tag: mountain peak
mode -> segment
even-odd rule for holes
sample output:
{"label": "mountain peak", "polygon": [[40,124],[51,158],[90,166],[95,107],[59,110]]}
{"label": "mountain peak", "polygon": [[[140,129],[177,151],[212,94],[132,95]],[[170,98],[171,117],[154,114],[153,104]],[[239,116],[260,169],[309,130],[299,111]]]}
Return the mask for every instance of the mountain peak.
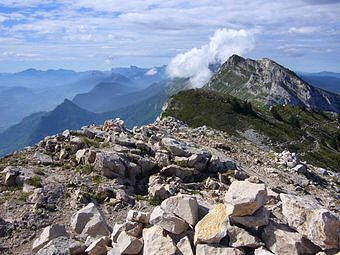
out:
{"label": "mountain peak", "polygon": [[227,93],[244,100],[249,100],[259,105],[264,105],[268,106],[280,104],[282,105],[287,104],[306,107],[326,111],[340,112],[340,96],[335,94],[318,89],[310,85],[300,78],[295,73],[276,62],[268,58],[264,58],[259,60],[245,59],[237,55],[232,55],[217,71],[206,86],[207,87]]}

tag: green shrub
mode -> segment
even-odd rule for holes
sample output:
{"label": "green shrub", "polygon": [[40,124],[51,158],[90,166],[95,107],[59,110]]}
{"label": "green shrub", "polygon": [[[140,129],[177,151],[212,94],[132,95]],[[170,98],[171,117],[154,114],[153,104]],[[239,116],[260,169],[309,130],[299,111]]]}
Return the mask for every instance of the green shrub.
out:
{"label": "green shrub", "polygon": [[153,196],[151,197],[150,197],[149,201],[150,205],[157,206],[161,204],[162,203],[162,199],[158,196]]}

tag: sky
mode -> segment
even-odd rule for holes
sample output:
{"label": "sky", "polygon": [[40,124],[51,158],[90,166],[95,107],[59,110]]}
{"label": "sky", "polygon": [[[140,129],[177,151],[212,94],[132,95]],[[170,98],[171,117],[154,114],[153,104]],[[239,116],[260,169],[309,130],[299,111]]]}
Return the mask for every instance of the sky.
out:
{"label": "sky", "polygon": [[156,66],[170,63],[185,69],[189,66],[185,71],[190,72],[190,66],[201,65],[205,66],[214,61],[222,62],[234,52],[255,59],[268,57],[296,71],[316,72],[326,70],[340,73],[340,0],[282,0],[278,1],[268,0],[213,0],[95,0],[0,0],[0,72],[17,72],[31,67],[43,70],[60,68],[79,70],[108,70],[113,67],[134,65],[146,67]]}

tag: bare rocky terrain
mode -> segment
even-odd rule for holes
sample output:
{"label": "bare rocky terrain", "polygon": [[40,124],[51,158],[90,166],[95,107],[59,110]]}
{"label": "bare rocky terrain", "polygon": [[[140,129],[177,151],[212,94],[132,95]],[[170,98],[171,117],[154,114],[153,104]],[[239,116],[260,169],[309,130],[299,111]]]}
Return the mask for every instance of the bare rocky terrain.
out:
{"label": "bare rocky terrain", "polygon": [[339,174],[325,169],[315,167],[307,162],[300,162],[298,155],[286,151],[276,153],[261,145],[261,139],[257,139],[256,144],[204,126],[193,129],[172,117],[168,117],[145,126],[128,130],[121,119],[109,120],[100,126],[88,126],[76,131],[67,130],[60,134],[48,137],[34,146],[12,154],[0,160],[1,181],[0,200],[0,254],[90,254],[94,255],[109,254],[181,254],[185,255],[232,254],[337,254],[340,248],[339,187]]}

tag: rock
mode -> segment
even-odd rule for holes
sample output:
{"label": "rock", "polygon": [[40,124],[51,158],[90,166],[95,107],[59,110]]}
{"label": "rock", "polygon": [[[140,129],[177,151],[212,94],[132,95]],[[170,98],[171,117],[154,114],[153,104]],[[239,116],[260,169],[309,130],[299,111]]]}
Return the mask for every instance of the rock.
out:
{"label": "rock", "polygon": [[35,152],[34,155],[35,158],[38,163],[44,165],[49,165],[53,163],[53,162],[52,158],[48,155],[37,152]]}
{"label": "rock", "polygon": [[111,178],[115,177],[118,175],[124,177],[126,168],[125,167],[124,161],[120,156],[115,153],[109,152],[101,152],[97,153],[94,165],[96,169],[102,171],[104,176]]}
{"label": "rock", "polygon": [[65,226],[60,224],[54,224],[43,229],[43,230],[38,238],[34,241],[32,246],[32,250],[34,253],[36,252],[46,244],[53,239],[57,238],[58,237],[63,236],[68,238],[70,236],[69,235],[66,231]]}
{"label": "rock", "polygon": [[255,255],[273,255],[273,253],[271,253],[271,252],[267,250],[262,247],[255,249],[254,254]]}
{"label": "rock", "polygon": [[301,174],[306,174],[307,172],[307,166],[303,164],[298,164],[294,167],[293,168],[293,169],[296,173]]}
{"label": "rock", "polygon": [[162,210],[160,206],[156,206],[150,216],[150,222],[151,224],[159,226],[168,231],[175,234],[180,234],[184,232],[184,231],[188,229],[188,225],[185,221],[180,218],[169,212],[164,212],[166,211]]}
{"label": "rock", "polygon": [[188,237],[186,235],[185,237],[181,238],[177,244],[178,245],[176,245],[181,254],[182,255],[194,255],[192,248],[191,243]]}
{"label": "rock", "polygon": [[206,244],[198,244],[196,247],[196,255],[245,255],[245,253],[238,249],[234,248],[220,246],[216,245]]}
{"label": "rock", "polygon": [[235,162],[230,159],[229,159],[222,154],[220,153],[213,153],[210,160],[208,167],[208,172],[214,172],[212,173],[220,172],[224,172],[228,170],[236,170],[237,168]]}
{"label": "rock", "polygon": [[89,255],[105,255],[107,252],[107,246],[109,242],[109,239],[106,237],[101,237],[99,238],[90,244],[90,246],[84,251]]}
{"label": "rock", "polygon": [[138,238],[141,237],[143,228],[143,224],[138,222],[135,222],[127,221],[122,224],[120,224],[116,223],[113,228],[111,235],[111,239],[113,242],[117,242],[117,239],[121,232],[125,231],[128,235],[133,236]]}
{"label": "rock", "polygon": [[145,224],[147,224],[149,223],[150,215],[149,213],[142,212],[134,210],[129,210],[127,214],[127,216],[126,220],[128,221],[137,222]]}
{"label": "rock", "polygon": [[282,213],[286,218],[290,227],[296,230],[316,244],[325,249],[340,249],[340,218],[334,214],[327,210],[322,208],[316,201],[307,196],[302,197],[294,196],[295,195],[279,194],[282,202]]}
{"label": "rock", "polygon": [[67,237],[63,236],[56,238],[47,243],[44,247],[37,252],[36,255],[71,255],[71,253],[69,247],[69,240]]}
{"label": "rock", "polygon": [[210,161],[211,155],[210,153],[205,151],[200,151],[202,152],[198,152],[190,156],[187,163],[187,166],[190,167],[194,168],[199,171],[202,172],[206,170],[207,170],[209,159]]}
{"label": "rock", "polygon": [[33,176],[33,170],[29,168],[19,167],[9,166],[5,168],[1,173],[4,185],[9,186],[23,185],[26,180]]}
{"label": "rock", "polygon": [[255,228],[261,226],[267,225],[269,222],[269,212],[266,208],[262,207],[256,211],[253,215],[247,216],[233,217],[232,215],[230,218],[231,223],[234,224],[240,224],[246,227],[251,228]]}
{"label": "rock", "polygon": [[195,231],[194,242],[195,244],[200,243],[214,243],[218,244],[221,239],[227,235],[227,229],[229,220],[228,219],[228,213],[226,207],[222,204],[216,204],[209,212],[209,213],[200,220],[195,227]]}
{"label": "rock", "polygon": [[149,177],[149,184],[148,191],[149,195],[154,197],[158,197],[163,200],[171,196],[170,195],[169,185],[163,184],[161,179],[159,176],[153,175]]}
{"label": "rock", "polygon": [[266,188],[264,184],[259,184],[251,183],[247,181],[234,181],[230,186],[225,196],[225,202],[231,214],[230,216],[242,216],[251,215],[257,210],[265,204],[267,197],[267,193]]}
{"label": "rock", "polygon": [[109,227],[106,222],[104,217],[100,211],[94,203],[91,203],[71,216],[71,226],[74,231],[79,234],[86,236],[88,235],[93,237],[100,236],[108,236],[111,232]]}
{"label": "rock", "polygon": [[129,235],[125,232],[124,231],[118,236],[117,241],[117,247],[120,253],[123,254],[139,254],[143,247],[143,241],[135,237]]}
{"label": "rock", "polygon": [[184,220],[189,224],[191,225],[195,225],[198,221],[199,213],[198,204],[196,198],[191,196],[185,195],[179,195],[171,197],[170,197],[162,202],[161,204],[161,208],[166,212],[172,213],[177,216]]}
{"label": "rock", "polygon": [[168,236],[166,236],[162,228],[158,226],[151,226],[153,227],[143,229],[143,236],[144,244],[143,255],[175,255],[176,253],[176,247],[172,239]]}
{"label": "rock", "polygon": [[228,228],[229,246],[237,248],[241,247],[245,247],[256,248],[261,246],[261,241],[256,237],[250,234],[245,230],[236,226],[229,226]]}
{"label": "rock", "polygon": [[124,121],[119,118],[115,118],[117,119],[107,120],[105,121],[102,128],[104,132],[105,131],[107,132],[109,131],[122,132],[127,131],[127,129],[125,125]]}
{"label": "rock", "polygon": [[168,165],[170,165],[170,159],[169,155],[167,151],[156,151],[155,155],[155,159],[159,166],[164,167]]}
{"label": "rock", "polygon": [[314,254],[320,250],[320,248],[316,246],[302,235],[300,233],[294,232],[288,227],[285,225],[272,222],[264,228],[262,233],[261,238],[264,242],[267,248],[275,254],[286,255]]}
{"label": "rock", "polygon": [[190,151],[188,146],[184,143],[175,139],[171,138],[164,138],[161,140],[161,144],[169,151],[175,156],[183,156],[187,157],[191,155],[192,154]]}
{"label": "rock", "polygon": [[161,175],[170,177],[171,176],[176,176],[182,179],[194,176],[195,175],[199,174],[199,173],[196,169],[183,167],[176,165],[169,165],[161,169],[160,173]]}
{"label": "rock", "polygon": [[36,253],[36,255],[81,255],[85,253],[86,247],[85,245],[78,241],[62,236],[56,238],[52,240]]}
{"label": "rock", "polygon": [[81,149],[77,151],[76,154],[76,160],[78,164],[82,163],[83,165],[85,162],[85,155],[87,151],[87,149]]}

